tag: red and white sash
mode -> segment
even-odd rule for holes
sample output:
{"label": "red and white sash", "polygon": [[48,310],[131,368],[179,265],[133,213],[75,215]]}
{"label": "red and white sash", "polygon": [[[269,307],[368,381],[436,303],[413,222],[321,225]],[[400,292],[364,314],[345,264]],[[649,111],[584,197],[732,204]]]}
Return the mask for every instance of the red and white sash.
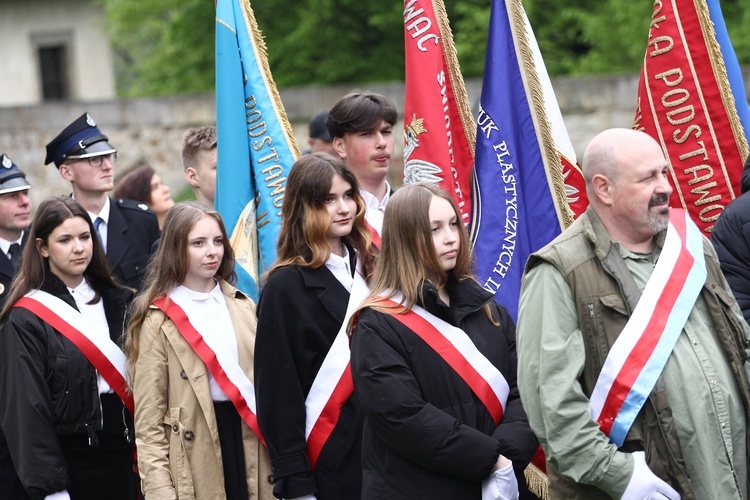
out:
{"label": "red and white sash", "polygon": [[25,308],[44,321],[74,344],[84,355],[119,397],[132,417],[134,413],[134,406],[133,397],[128,388],[126,362],[126,358],[123,352],[111,339],[108,330],[105,335],[97,333],[80,312],[58,297],[40,290],[32,290],[15,303],[13,307]]}
{"label": "red and white sash", "polygon": [[379,249],[381,248],[381,237],[377,230],[368,222],[366,221],[368,229],[370,233],[372,242],[375,247]]}
{"label": "red and white sash", "polygon": [[672,208],[665,242],[658,261],[628,322],[613,345],[604,363],[590,400],[592,416],[615,445],[622,446],[628,431],[663,370],[685,325],[703,286],[707,275],[703,250],[703,236],[684,210]]}
{"label": "red and white sash", "polygon": [[354,278],[344,320],[314,380],[305,402],[306,412],[306,423],[305,434],[307,442],[307,452],[310,463],[313,468],[325,444],[329,438],[338,421],[341,409],[353,392],[353,382],[351,373],[349,340],[347,334],[347,327],[352,314],[369,295],[369,289],[359,270],[354,273]]}
{"label": "red and white sash", "polygon": [[[464,331],[444,321],[420,307],[415,305],[411,310],[400,314],[392,313],[392,316],[412,331],[424,341],[459,375],[486,407],[497,425],[502,419],[510,388],[502,373],[480,352]],[[391,299],[382,299],[385,304],[397,308],[402,296],[396,293]]]}
{"label": "red and white sash", "polygon": [[242,368],[226,346],[210,335],[204,335],[191,323],[188,315],[185,311],[174,299],[161,296],[154,301],[154,305],[163,311],[173,322],[181,334],[204,363],[211,375],[225,394],[234,405],[241,417],[257,436],[261,442],[265,445],[258,423],[254,387]]}

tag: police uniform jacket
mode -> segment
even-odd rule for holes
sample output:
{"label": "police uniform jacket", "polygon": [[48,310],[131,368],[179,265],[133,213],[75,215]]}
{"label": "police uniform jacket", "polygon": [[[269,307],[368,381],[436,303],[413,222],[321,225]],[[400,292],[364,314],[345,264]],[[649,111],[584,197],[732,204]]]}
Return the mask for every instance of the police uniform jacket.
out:
{"label": "police uniform jacket", "polygon": [[[450,276],[446,286],[450,299],[450,307],[440,300],[436,289],[429,283],[423,284],[423,307],[429,312],[464,331],[483,355],[503,374],[509,385],[510,391],[501,422],[497,426],[490,413],[462,378],[430,347],[412,331],[392,316],[365,308],[359,315],[352,338],[352,371],[355,389],[366,415],[362,448],[363,485],[361,498],[383,500],[406,499],[481,499],[481,482],[489,476],[500,453],[512,461],[522,499],[528,497],[523,471],[538,447],[538,443],[529,426],[516,383],[515,327],[507,311],[493,302],[493,297],[472,280],[457,281]],[[489,303],[497,326],[493,325],[487,317],[484,306]]]}
{"label": "police uniform jacket", "polygon": [[[10,288],[14,274],[14,270],[11,261],[7,257],[7,255],[0,255],[0,309],[4,306],[5,300],[8,297]],[[23,235],[21,246],[22,250],[28,239],[29,229],[25,229]]]}
{"label": "police uniform jacket", "polygon": [[[317,500],[357,500],[361,495],[361,436],[364,417],[355,392],[343,407],[337,424],[319,456],[313,474],[306,454],[305,425],[305,401],[314,380],[343,322],[350,294],[325,265],[315,269],[297,266],[287,266],[276,270],[263,288],[259,304],[256,350],[255,378],[259,423],[269,449],[274,475],[274,494],[280,498],[294,498],[315,493]],[[354,258],[354,251],[349,248],[349,254]]]}
{"label": "police uniform jacket", "polygon": [[[97,444],[102,434],[120,436],[126,444],[124,421],[130,423],[121,401],[118,408],[104,415],[97,383],[97,372],[81,351],[70,341],[48,324],[26,309],[14,308],[0,330],[0,425],[5,432],[8,447],[23,487],[31,498],[43,498],[47,495],[64,490],[69,486],[68,472],[64,455],[66,443],[87,443]],[[125,310],[132,296],[131,291],[118,288],[103,288],[101,296],[111,339],[117,343],[122,335]],[[74,299],[63,282],[52,273],[48,273],[41,289],[61,299],[71,306],[77,309]]]}
{"label": "police uniform jacket", "polygon": [[107,229],[107,261],[113,274],[118,282],[125,286],[140,290],[152,246],[160,237],[157,218],[153,212],[142,203],[126,199],[110,200],[110,214]]}

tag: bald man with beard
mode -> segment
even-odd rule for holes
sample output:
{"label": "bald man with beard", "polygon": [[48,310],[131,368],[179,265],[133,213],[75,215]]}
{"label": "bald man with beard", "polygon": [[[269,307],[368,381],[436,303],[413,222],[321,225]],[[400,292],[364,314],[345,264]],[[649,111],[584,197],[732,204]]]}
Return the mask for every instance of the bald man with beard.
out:
{"label": "bald man with beard", "polygon": [[659,144],[647,134],[627,129],[610,129],[594,137],[584,153],[583,168],[590,205],[587,211],[557,238],[527,261],[520,299],[517,341],[519,362],[518,384],[530,424],[546,454],[551,498],[576,499],[621,498],[630,499],[661,498],[748,499],[748,351],[750,331],[721,272],[713,247],[681,210],[669,209],[669,165]]}

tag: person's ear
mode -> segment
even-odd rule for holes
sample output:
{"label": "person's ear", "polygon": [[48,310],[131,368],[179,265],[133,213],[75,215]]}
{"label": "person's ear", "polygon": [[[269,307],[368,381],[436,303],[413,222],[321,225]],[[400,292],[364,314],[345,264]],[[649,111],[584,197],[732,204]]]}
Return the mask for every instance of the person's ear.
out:
{"label": "person's ear", "polygon": [[613,202],[614,186],[611,180],[601,174],[595,174],[591,181],[592,190],[597,199],[599,199],[601,203],[607,206],[611,205]]}
{"label": "person's ear", "polygon": [[74,179],[74,177],[72,169],[69,164],[65,163],[64,163],[60,165],[59,169],[59,173],[62,178],[67,181],[72,182]]}
{"label": "person's ear", "polygon": [[346,147],[344,139],[341,137],[334,137],[332,141],[333,148],[341,159],[346,159]]}
{"label": "person's ear", "polygon": [[49,256],[49,252],[47,246],[40,237],[35,240],[35,243],[37,250],[43,257],[48,258]]}
{"label": "person's ear", "polygon": [[185,171],[185,177],[189,185],[193,188],[198,189],[200,188],[200,184],[196,169],[193,167],[187,167]]}

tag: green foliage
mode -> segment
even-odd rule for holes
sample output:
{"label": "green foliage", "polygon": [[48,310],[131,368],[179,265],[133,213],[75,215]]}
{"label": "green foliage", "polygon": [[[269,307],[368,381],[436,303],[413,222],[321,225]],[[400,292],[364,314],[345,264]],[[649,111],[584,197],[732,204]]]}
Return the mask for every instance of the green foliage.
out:
{"label": "green foliage", "polygon": [[[267,45],[270,65],[276,82],[280,87],[314,84],[350,83],[402,80],[404,72],[403,25],[403,3],[389,0],[250,0]],[[215,0],[96,0],[106,8],[106,25],[115,46],[119,92],[123,96],[162,95],[211,91],[214,86],[214,58]],[[525,0],[524,4],[550,75],[574,75],[639,71],[644,57],[653,6],[653,0]],[[491,0],[445,0],[464,77],[482,76]],[[723,0],[722,6],[730,35],[741,64],[750,64],[750,4],[745,0]]]}
{"label": "green foliage", "polygon": [[401,17],[402,6],[397,2],[372,0],[265,0],[252,3],[256,17],[266,39],[270,63],[276,83],[280,86],[299,85],[314,83],[339,83],[402,80],[404,63],[402,22]]}
{"label": "green foliage", "polygon": [[213,0],[98,0],[105,8],[105,25],[113,43],[117,66],[118,92],[124,96],[165,95],[184,93],[205,92],[214,88],[214,25],[215,13]]}

